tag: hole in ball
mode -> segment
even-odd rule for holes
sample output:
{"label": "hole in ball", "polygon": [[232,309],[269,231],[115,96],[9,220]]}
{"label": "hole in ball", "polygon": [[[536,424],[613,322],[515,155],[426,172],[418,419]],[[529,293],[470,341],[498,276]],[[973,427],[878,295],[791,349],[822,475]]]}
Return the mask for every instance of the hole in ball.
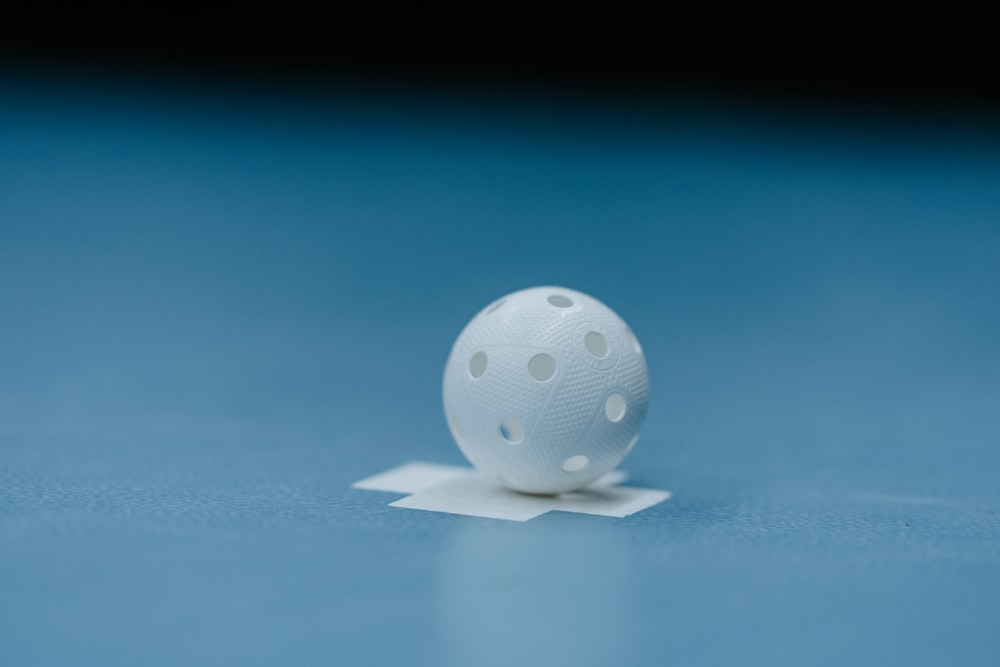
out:
{"label": "hole in ball", "polygon": [[607,357],[609,352],[609,347],[606,339],[600,332],[592,331],[587,333],[584,339],[584,343],[587,350],[591,355],[599,359],[603,359]]}
{"label": "hole in ball", "polygon": [[519,421],[511,419],[507,419],[502,421],[499,427],[499,431],[502,438],[509,444],[518,444],[522,442],[524,438],[524,431],[523,427]]}
{"label": "hole in ball", "polygon": [[551,355],[544,353],[534,355],[529,361],[528,366],[528,371],[532,378],[540,382],[544,382],[550,379],[554,376],[556,369],[555,359]]}
{"label": "hole in ball", "polygon": [[606,418],[612,422],[619,422],[625,416],[627,404],[625,399],[620,393],[613,393],[607,397],[604,406]]}
{"label": "hole in ball", "polygon": [[472,355],[469,364],[470,375],[474,378],[479,378],[485,373],[488,363],[488,358],[485,352],[479,351]]}
{"label": "hole in ball", "polygon": [[589,460],[587,456],[580,455],[576,455],[565,460],[562,465],[562,469],[566,472],[570,472],[570,473],[579,471],[583,469],[589,464]]}
{"label": "hole in ball", "polygon": [[568,308],[573,305],[573,301],[564,295],[559,295],[557,294],[549,296],[547,300],[549,304],[559,308]]}
{"label": "hole in ball", "polygon": [[488,308],[485,314],[489,315],[495,312],[504,305],[506,299],[502,299],[497,302]]}

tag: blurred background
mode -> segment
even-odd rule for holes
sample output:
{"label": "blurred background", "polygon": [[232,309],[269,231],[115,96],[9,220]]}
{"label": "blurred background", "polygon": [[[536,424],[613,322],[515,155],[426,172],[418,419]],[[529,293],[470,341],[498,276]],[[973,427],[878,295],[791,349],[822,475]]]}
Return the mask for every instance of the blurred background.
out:
{"label": "blurred background", "polygon": [[[489,646],[483,665],[539,656],[578,663],[676,658],[687,664],[839,664],[846,661],[995,664],[997,599],[1000,360],[1000,88],[976,36],[810,28],[796,32],[605,26],[601,32],[513,33],[502,39],[399,30],[374,43],[345,20],[304,33],[274,31],[265,39],[232,27],[122,35],[106,30],[0,32],[0,621],[1,664],[324,664],[344,655],[359,663],[465,664]],[[564,285],[599,297],[630,323],[646,350],[652,381],[651,409],[641,442],[625,464],[634,483],[674,491],[674,500],[619,524],[592,517],[546,517],[525,530],[385,508],[391,498],[349,490],[349,483],[409,460],[463,464],[440,413],[440,379],[451,343],[471,315],[502,294],[537,284]],[[602,624],[578,585],[589,579],[612,621]],[[572,630],[585,638],[564,646],[552,640]]]}

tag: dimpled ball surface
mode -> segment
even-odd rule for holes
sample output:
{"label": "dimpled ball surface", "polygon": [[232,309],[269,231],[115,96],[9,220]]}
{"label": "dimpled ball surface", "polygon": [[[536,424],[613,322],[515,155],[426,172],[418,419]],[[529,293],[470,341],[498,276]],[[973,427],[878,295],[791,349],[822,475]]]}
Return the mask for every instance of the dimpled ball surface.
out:
{"label": "dimpled ball surface", "polygon": [[512,293],[493,302],[471,320],[455,342],[445,368],[443,387],[444,410],[451,432],[464,455],[477,468],[509,488],[529,493],[558,494],[583,487],[617,466],[635,444],[647,410],[649,380],[646,364],[638,340],[622,319],[602,302],[580,292],[560,287],[536,287]]}

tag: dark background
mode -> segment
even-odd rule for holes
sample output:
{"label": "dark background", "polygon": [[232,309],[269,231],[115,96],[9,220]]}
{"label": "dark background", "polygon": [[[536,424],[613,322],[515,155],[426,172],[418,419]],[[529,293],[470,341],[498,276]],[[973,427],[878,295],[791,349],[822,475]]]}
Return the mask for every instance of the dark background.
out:
{"label": "dark background", "polygon": [[224,83],[399,85],[438,86],[448,91],[487,92],[656,97],[679,94],[737,97],[826,111],[888,106],[913,112],[961,108],[995,115],[1000,104],[1000,85],[995,70],[996,54],[983,20],[969,15],[959,23],[942,16],[875,21],[869,14],[848,15],[818,8],[812,17],[747,15],[691,16],[668,12],[666,18],[643,16],[557,16],[553,13],[459,16],[403,15],[387,10],[379,16],[337,13],[332,18],[210,13],[96,17],[88,14],[37,21],[9,21],[0,31],[0,58],[12,65],[71,71],[101,71],[138,77],[156,76]]}

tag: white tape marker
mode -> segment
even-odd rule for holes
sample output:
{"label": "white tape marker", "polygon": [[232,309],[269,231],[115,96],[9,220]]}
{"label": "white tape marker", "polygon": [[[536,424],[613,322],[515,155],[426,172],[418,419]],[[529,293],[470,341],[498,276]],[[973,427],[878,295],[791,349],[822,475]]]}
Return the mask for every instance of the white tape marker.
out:
{"label": "white tape marker", "polygon": [[389,506],[505,520],[526,521],[553,510],[613,517],[625,517],[668,499],[672,494],[668,491],[617,486],[627,478],[623,471],[611,471],[586,488],[556,496],[535,496],[512,491],[492,482],[473,468],[411,462],[354,483],[353,488],[405,494],[411,494],[393,502]]}

